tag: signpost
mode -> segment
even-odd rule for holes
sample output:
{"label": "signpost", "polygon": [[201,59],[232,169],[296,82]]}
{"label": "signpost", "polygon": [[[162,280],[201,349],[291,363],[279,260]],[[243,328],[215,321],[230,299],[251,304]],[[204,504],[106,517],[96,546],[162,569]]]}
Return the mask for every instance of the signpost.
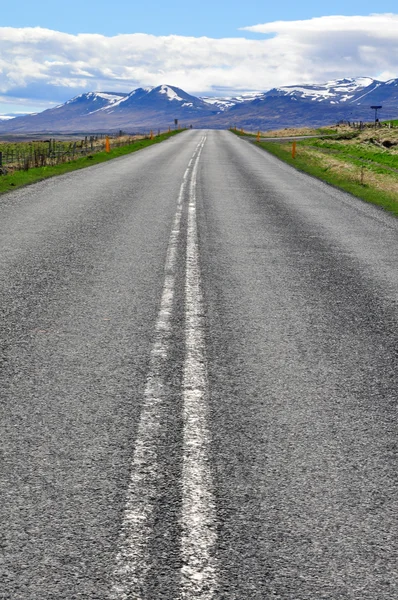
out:
{"label": "signpost", "polygon": [[381,105],[375,106],[377,105],[374,105],[370,107],[371,109],[375,110],[375,129],[377,126],[378,119],[377,116],[377,111],[383,107]]}
{"label": "signpost", "polygon": [[177,129],[178,123],[178,119],[174,119],[175,128]]}

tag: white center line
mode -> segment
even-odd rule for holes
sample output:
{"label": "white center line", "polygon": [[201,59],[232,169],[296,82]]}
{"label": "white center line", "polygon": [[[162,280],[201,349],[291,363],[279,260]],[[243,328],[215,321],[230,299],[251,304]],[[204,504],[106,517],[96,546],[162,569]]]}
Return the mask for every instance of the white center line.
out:
{"label": "white center line", "polygon": [[185,298],[186,302],[186,356],[184,368],[183,390],[184,406],[184,450],[183,467],[182,546],[181,597],[185,600],[197,599],[210,600],[216,597],[217,589],[217,567],[215,555],[216,535],[216,513],[210,464],[210,446],[208,426],[208,389],[205,346],[203,297],[201,292],[199,256],[196,216],[196,184],[199,159],[206,138],[204,138],[194,164],[189,193],[186,274]]}
{"label": "white center line", "polygon": [[[177,208],[169,240],[165,268],[165,278],[160,307],[155,328],[155,335],[150,357],[150,365],[147,377],[142,408],[136,438],[124,516],[121,528],[111,598],[115,600],[141,600],[145,598],[145,589],[150,566],[149,541],[154,525],[154,513],[159,487],[158,442],[160,434],[162,409],[168,386],[165,375],[165,368],[171,340],[171,320],[174,302],[177,258],[177,252],[180,235],[183,199],[187,183],[188,167],[185,172],[179,194]],[[193,158],[200,149],[201,142],[193,153]]]}
{"label": "white center line", "polygon": [[145,387],[143,403],[136,438],[124,516],[121,528],[111,598],[115,600],[143,600],[147,598],[146,589],[151,563],[149,541],[155,525],[155,508],[159,498],[161,474],[159,470],[158,444],[161,434],[162,413],[169,383],[166,376],[166,365],[169,355],[172,330],[171,321],[174,305],[178,245],[180,238],[183,201],[188,185],[190,166],[195,159],[188,191],[190,198],[188,219],[186,279],[186,344],[187,348],[184,371],[184,435],[182,541],[182,552],[185,566],[182,570],[181,588],[182,598],[212,598],[215,587],[215,565],[211,555],[215,543],[214,508],[211,491],[211,478],[208,471],[208,436],[206,428],[206,371],[204,363],[204,342],[202,316],[203,308],[200,294],[195,213],[195,191],[198,162],[205,138],[196,147],[185,173],[179,194],[177,208],[169,240],[165,268],[165,279],[150,358],[150,365]]}

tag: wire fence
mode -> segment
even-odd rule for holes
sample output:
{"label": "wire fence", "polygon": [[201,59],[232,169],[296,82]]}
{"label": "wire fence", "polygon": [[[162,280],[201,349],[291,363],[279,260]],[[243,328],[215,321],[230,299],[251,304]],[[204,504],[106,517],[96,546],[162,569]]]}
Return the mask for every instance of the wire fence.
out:
{"label": "wire fence", "polygon": [[104,134],[88,135],[79,140],[57,140],[52,138],[28,142],[0,142],[0,176],[15,171],[47,166],[52,166],[72,161],[84,156],[96,154],[103,151],[133,144],[136,140],[153,138],[161,134],[159,129],[155,134],[152,130],[149,134],[133,135],[126,135],[121,132],[117,136]]}

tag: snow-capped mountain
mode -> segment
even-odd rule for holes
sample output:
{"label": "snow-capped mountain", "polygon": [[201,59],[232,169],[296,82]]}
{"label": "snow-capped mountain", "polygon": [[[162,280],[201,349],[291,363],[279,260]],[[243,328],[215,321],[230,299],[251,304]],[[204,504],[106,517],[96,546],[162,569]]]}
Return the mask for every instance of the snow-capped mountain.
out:
{"label": "snow-capped mountain", "polygon": [[110,131],[120,129],[127,129],[131,131],[140,131],[174,125],[174,118],[188,126],[192,121],[204,116],[209,117],[217,113],[219,109],[177,87],[168,85],[161,85],[154,87],[137,89],[128,94],[109,92],[89,92],[75,97],[63,104],[34,115],[18,118],[11,124],[0,123],[0,131],[32,131],[85,132]]}
{"label": "snow-capped mountain", "polygon": [[322,102],[332,104],[336,104],[348,102],[354,102],[356,98],[366,94],[383,84],[366,76],[361,78],[348,78],[329,81],[324,84],[285,86],[271,89],[263,95],[266,96],[290,96],[294,98],[316,102]]}
{"label": "snow-capped mountain", "polygon": [[139,88],[135,90],[114,105],[102,108],[104,113],[124,112],[127,108],[143,109],[151,109],[162,110],[168,112],[178,112],[179,109],[186,109],[185,112],[198,111],[209,111],[209,106],[199,98],[191,95],[179,88],[168,85],[160,85],[160,86],[149,88]]}
{"label": "snow-capped mountain", "polygon": [[196,97],[175,86],[167,85],[136,89],[129,93],[103,92],[91,92],[79,95],[63,104],[39,113],[6,120],[0,119],[0,132],[109,132],[121,129],[131,132],[147,131],[174,125],[175,118],[181,125],[199,127],[223,128],[235,125],[241,127],[264,130],[274,128],[308,125],[332,124],[340,120],[372,120],[373,113],[370,107],[375,104],[384,106],[379,116],[384,119],[398,118],[398,79],[383,82],[365,77],[329,81],[323,84],[284,86],[264,92],[249,92],[227,97]]}

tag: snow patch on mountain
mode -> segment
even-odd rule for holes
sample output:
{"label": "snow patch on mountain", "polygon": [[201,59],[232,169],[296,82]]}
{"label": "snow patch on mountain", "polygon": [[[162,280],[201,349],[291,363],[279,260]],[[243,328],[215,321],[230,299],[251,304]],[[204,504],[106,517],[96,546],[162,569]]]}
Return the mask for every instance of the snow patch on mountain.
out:
{"label": "snow patch on mountain", "polygon": [[210,105],[214,105],[218,108],[223,111],[230,107],[235,105],[235,102],[231,101],[229,98],[207,97],[201,97],[200,99],[205,102],[205,103]]}
{"label": "snow patch on mountain", "polygon": [[366,92],[362,95],[356,98],[356,102],[364,98],[374,91],[379,87],[380,87],[381,83],[376,83],[374,87]]}
{"label": "snow patch on mountain", "polygon": [[167,85],[162,85],[161,87],[160,85],[159,93],[162,94],[166,94],[169,100],[172,101],[184,101],[184,99],[179,96],[172,87],[171,87]]}
{"label": "snow patch on mountain", "polygon": [[[93,114],[97,112],[103,111],[107,111],[112,112],[115,107],[126,101],[129,97],[130,96],[126,96],[115,100],[107,105],[100,107],[100,108],[90,112],[89,114]],[[112,110],[108,109],[112,108]]]}
{"label": "snow patch on mountain", "polygon": [[114,94],[99,92],[95,93],[97,98],[94,99],[101,98],[107,100],[112,104],[118,102],[124,98],[125,98],[125,96],[121,96]]}
{"label": "snow patch on mountain", "polygon": [[55,109],[61,108],[67,105],[78,103],[87,102],[91,103],[99,100],[108,102],[109,104],[113,104],[125,98],[126,96],[125,94],[106,92],[87,92],[79,95],[71,99],[65,103],[57,106],[56,105]]}
{"label": "snow patch on mountain", "polygon": [[204,96],[200,98],[204,102],[211,105],[215,105],[222,112],[234,106],[245,102],[249,102],[253,100],[264,96],[264,92],[256,91],[254,92],[247,92],[237,96],[219,97],[212,97]]}

